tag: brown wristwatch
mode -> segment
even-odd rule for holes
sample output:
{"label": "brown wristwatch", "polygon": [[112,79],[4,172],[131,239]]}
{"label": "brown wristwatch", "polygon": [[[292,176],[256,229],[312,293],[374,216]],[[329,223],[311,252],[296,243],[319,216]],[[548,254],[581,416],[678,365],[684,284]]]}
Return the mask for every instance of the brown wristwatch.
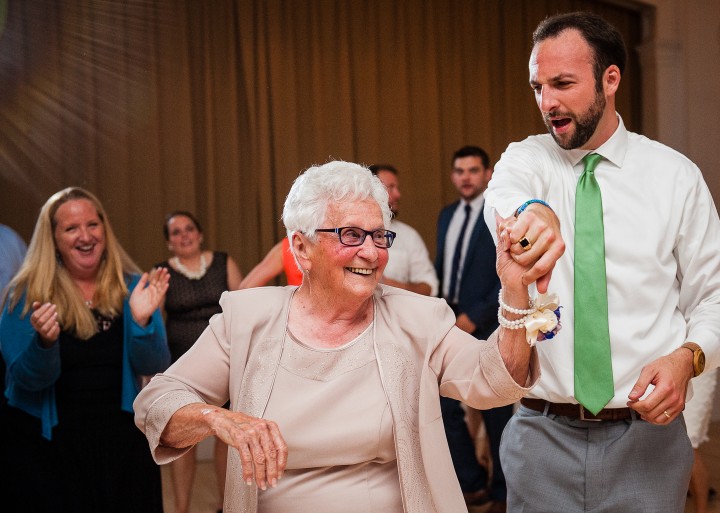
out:
{"label": "brown wristwatch", "polygon": [[693,377],[697,377],[704,371],[705,365],[705,355],[702,349],[698,344],[691,342],[686,342],[680,347],[690,350],[693,354]]}

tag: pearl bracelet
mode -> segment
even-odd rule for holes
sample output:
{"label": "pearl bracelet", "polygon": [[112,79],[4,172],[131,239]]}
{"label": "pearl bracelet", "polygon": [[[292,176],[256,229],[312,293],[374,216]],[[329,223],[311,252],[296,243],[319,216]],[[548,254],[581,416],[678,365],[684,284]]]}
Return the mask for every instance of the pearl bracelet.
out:
{"label": "pearl bracelet", "polygon": [[528,315],[533,313],[537,310],[534,299],[530,299],[530,308],[526,309],[518,309],[511,307],[504,302],[502,296],[503,296],[501,288],[498,295],[498,302],[501,309],[507,312],[519,315]]}
{"label": "pearl bracelet", "polygon": [[499,307],[498,312],[498,319],[499,325],[507,329],[521,329],[525,327],[525,323],[527,319],[527,315],[519,319],[515,320],[509,320],[505,318],[502,314],[503,307]]}
{"label": "pearl bracelet", "polygon": [[[530,309],[519,309],[511,307],[504,303],[501,288],[498,298],[499,305],[498,312],[498,323],[502,328],[513,330],[526,328],[526,340],[531,347],[541,340],[551,339],[557,334],[561,327],[560,322],[560,307],[556,294],[541,294],[537,299],[530,299]],[[510,320],[504,317],[503,310],[510,313],[524,316],[515,320]]]}

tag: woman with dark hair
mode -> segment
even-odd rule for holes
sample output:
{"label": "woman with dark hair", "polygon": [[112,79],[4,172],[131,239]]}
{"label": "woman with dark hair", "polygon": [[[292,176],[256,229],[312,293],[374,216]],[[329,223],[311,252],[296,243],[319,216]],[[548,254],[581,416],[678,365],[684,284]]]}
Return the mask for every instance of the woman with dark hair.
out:
{"label": "woman with dark hair", "polygon": [[41,210],[24,263],[10,284],[0,321],[0,346],[7,365],[6,392],[7,404],[3,406],[1,422],[5,431],[0,460],[5,462],[3,505],[5,511],[81,513],[111,512],[162,513],[162,496],[159,470],[152,460],[146,441],[133,424],[132,403],[140,389],[141,377],[162,371],[171,363],[159,307],[168,288],[168,271],[162,268],[143,275],[118,243],[99,199],[84,189],[71,187],[52,195]]}
{"label": "woman with dark hair", "polygon": [[[164,306],[172,362],[178,360],[194,343],[208,324],[209,318],[220,311],[219,298],[224,291],[238,289],[243,276],[234,260],[227,253],[202,250],[203,236],[202,227],[194,215],[187,211],[175,211],[168,215],[163,226],[163,231],[168,248],[173,255],[170,259],[157,265],[168,269],[171,277],[171,284],[167,293]],[[175,504],[175,513],[188,513],[196,465],[196,453],[194,449],[172,463],[171,472]],[[227,446],[217,438],[215,444],[215,464],[221,504],[224,491],[225,470],[227,459]]]}

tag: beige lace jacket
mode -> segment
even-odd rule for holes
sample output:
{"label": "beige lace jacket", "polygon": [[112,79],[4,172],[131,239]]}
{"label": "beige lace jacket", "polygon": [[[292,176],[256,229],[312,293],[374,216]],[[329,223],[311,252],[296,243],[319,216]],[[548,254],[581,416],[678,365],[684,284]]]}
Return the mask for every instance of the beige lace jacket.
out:
{"label": "beige lace jacket", "polygon": [[[474,408],[486,409],[515,402],[527,393],[540,376],[537,355],[533,349],[526,387],[518,386],[507,371],[500,355],[495,334],[487,341],[480,341],[453,326],[456,319],[444,300],[414,294],[388,286],[379,286],[374,296],[375,316],[374,344],[382,382],[391,408],[403,503],[406,513],[457,513],[466,510],[447,446],[438,398],[440,394],[461,400]],[[187,404],[200,402],[221,405],[231,399],[231,409],[261,418],[268,401],[286,338],[289,305],[295,287],[267,287],[225,293],[220,301],[224,312],[211,318],[209,326],[190,350],[163,374],[157,375],[135,400],[136,424],[147,435],[155,461],[164,465],[188,451],[159,445],[160,436],[173,413]],[[255,513],[257,509],[257,490],[242,483],[239,457],[236,451],[230,451],[224,511],[231,513]]]}

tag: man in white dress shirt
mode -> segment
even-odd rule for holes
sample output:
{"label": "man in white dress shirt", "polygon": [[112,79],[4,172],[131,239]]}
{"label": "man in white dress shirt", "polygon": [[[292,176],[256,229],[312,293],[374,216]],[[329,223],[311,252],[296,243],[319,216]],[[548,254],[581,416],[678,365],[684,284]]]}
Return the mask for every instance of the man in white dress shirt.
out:
{"label": "man in white dress shirt", "polygon": [[[682,417],[689,381],[703,371],[706,355],[708,368],[720,364],[720,223],[715,205],[699,169],[687,158],[668,147],[627,130],[615,107],[615,97],[627,57],[621,34],[600,16],[588,13],[568,13],[547,18],[535,29],[529,65],[530,84],[549,134],[533,136],[509,146],[498,163],[486,195],[486,223],[496,226],[495,211],[504,221],[516,260],[528,266],[527,283],[536,282],[538,292],[558,293],[562,328],[554,338],[537,342],[542,378],[505,429],[501,457],[507,478],[509,511],[678,512],[683,512],[693,455]],[[612,369],[608,377],[586,381],[587,372],[581,372],[586,341],[595,340],[598,330],[609,353],[588,365]],[[604,263],[601,292],[603,308],[589,308],[585,292],[591,280],[576,278],[579,272],[595,272]],[[602,200],[591,221],[603,223],[587,231],[587,180]],[[585,250],[601,239],[599,258],[588,261]],[[554,269],[545,264],[545,257],[562,254]],[[590,406],[586,394],[600,391],[601,398]],[[514,320],[524,314],[505,309],[503,315]],[[581,235],[585,243],[574,243]]]}
{"label": "man in white dress shirt", "polygon": [[397,220],[399,212],[399,201],[401,196],[397,169],[393,166],[388,164],[378,164],[370,166],[371,172],[376,175],[387,189],[389,197],[389,206],[394,216],[388,229],[396,233],[397,237],[389,251],[389,260],[383,275],[382,283],[425,295],[436,296],[438,289],[438,280],[426,246],[418,232],[407,224]]}

